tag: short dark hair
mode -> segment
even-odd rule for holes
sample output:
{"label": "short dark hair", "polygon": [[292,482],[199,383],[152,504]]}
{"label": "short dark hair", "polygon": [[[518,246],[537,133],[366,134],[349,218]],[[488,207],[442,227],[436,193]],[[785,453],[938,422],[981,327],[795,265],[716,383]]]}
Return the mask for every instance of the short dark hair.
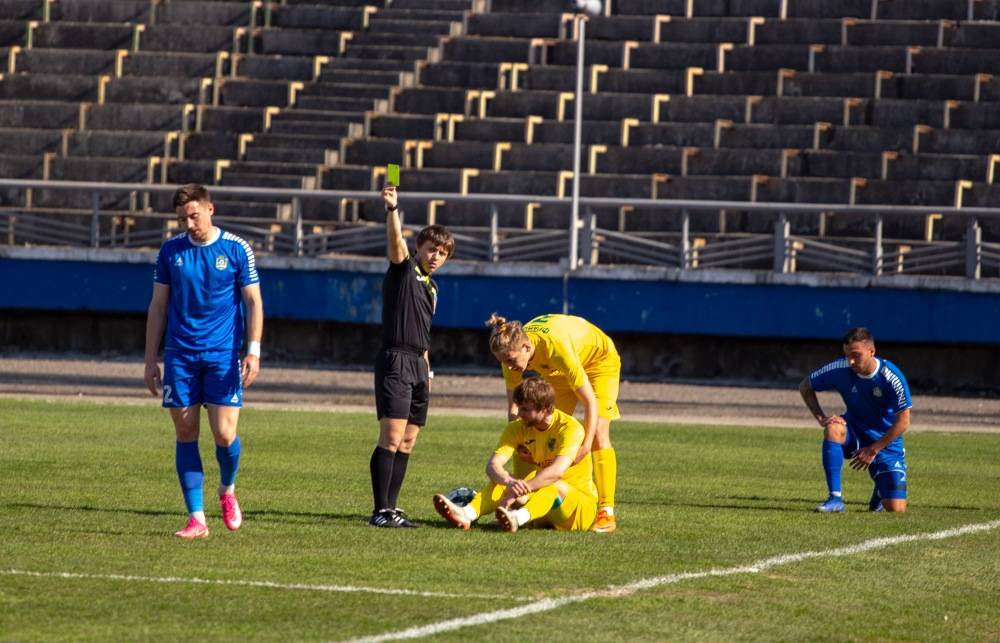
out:
{"label": "short dark hair", "polygon": [[208,190],[202,184],[191,183],[182,186],[175,191],[173,198],[173,204],[174,208],[181,207],[192,201],[203,202],[212,202]]}
{"label": "short dark hair", "polygon": [[446,227],[439,225],[431,225],[424,228],[419,232],[416,242],[418,248],[429,240],[436,247],[443,246],[450,258],[454,251],[455,242],[451,232]]}
{"label": "short dark hair", "polygon": [[523,380],[512,393],[512,401],[520,407],[525,406],[550,414],[555,408],[555,392],[552,385],[539,377],[530,377]]}
{"label": "short dark hair", "polygon": [[866,327],[856,327],[851,329],[844,335],[842,343],[845,346],[852,343],[859,342],[863,342],[874,343],[874,339],[872,333]]}

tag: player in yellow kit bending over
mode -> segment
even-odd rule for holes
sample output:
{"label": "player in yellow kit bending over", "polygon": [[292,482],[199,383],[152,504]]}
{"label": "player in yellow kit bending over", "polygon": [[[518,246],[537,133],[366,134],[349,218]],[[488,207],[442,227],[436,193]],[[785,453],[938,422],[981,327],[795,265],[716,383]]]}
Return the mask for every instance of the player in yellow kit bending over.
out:
{"label": "player in yellow kit bending over", "polygon": [[524,325],[517,321],[509,321],[494,313],[486,323],[491,327],[490,350],[501,363],[508,394],[509,418],[516,417],[517,409],[511,394],[527,369],[536,372],[555,387],[557,409],[571,416],[578,401],[583,403],[585,436],[583,445],[575,461],[579,462],[592,452],[599,511],[593,527],[594,531],[607,533],[616,530],[616,519],[614,510],[617,469],[616,455],[610,440],[610,422],[621,417],[617,404],[621,366],[621,360],[612,340],[600,329],[583,318],[559,314],[546,314],[533,319]]}
{"label": "player in yellow kit bending over", "polygon": [[[434,497],[434,504],[437,511],[454,525],[467,530],[482,514],[494,512],[498,522],[506,531],[513,532],[530,522],[567,531],[585,531],[590,529],[596,516],[597,500],[590,457],[573,464],[584,439],[584,427],[573,417],[555,408],[555,390],[549,383],[536,376],[522,381],[513,392],[518,417],[506,426],[495,450],[487,464],[486,473],[491,482],[465,506],[459,506],[446,496],[439,494]],[[503,467],[516,453],[531,461],[530,471],[523,477],[511,475]]]}

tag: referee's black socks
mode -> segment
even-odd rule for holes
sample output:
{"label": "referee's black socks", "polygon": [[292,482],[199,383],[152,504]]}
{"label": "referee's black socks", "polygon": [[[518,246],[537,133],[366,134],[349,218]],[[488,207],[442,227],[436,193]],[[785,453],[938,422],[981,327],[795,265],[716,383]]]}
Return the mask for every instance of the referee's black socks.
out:
{"label": "referee's black socks", "polygon": [[388,508],[397,508],[398,498],[405,475],[410,454],[396,450],[394,457],[388,494]]}
{"label": "referee's black socks", "polygon": [[[390,508],[394,508],[394,504],[389,502],[391,485],[394,477],[393,473],[396,454],[376,445],[371,457],[370,466],[374,504],[374,511]],[[395,493],[398,497],[398,486]]]}

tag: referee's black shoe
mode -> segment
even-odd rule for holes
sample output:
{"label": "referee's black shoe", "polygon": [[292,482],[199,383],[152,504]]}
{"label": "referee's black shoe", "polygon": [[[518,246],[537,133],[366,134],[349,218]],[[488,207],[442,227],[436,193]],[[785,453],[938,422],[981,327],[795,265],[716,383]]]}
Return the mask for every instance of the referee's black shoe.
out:
{"label": "referee's black shoe", "polygon": [[374,512],[368,522],[368,526],[384,528],[400,528],[405,527],[393,509],[384,509]]}
{"label": "referee's black shoe", "polygon": [[401,522],[400,527],[407,528],[418,528],[419,524],[410,520],[407,515],[405,511],[398,507],[393,510],[397,518]]}

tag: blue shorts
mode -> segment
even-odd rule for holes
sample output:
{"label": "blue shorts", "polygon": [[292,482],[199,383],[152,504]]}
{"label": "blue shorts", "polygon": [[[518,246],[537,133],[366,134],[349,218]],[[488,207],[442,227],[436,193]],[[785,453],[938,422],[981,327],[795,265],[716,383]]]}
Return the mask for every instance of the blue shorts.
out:
{"label": "blue shorts", "polygon": [[[881,499],[907,499],[907,493],[905,451],[901,454],[897,453],[889,453],[884,450],[877,454],[874,460],[868,468],[868,472],[876,486]],[[846,459],[852,458],[855,452],[866,445],[861,443],[857,433],[851,427],[848,422],[846,439],[843,448],[843,452]]]}
{"label": "blue shorts", "polygon": [[167,408],[183,408],[203,404],[242,407],[242,392],[241,365],[238,353],[232,350],[195,352],[168,350],[164,352],[163,406]]}

